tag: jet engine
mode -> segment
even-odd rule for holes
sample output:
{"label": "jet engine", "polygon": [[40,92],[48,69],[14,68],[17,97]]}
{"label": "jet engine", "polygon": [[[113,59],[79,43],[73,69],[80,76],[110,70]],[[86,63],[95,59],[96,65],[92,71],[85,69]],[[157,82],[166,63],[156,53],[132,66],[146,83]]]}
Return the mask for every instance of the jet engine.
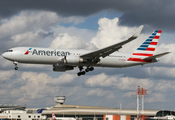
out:
{"label": "jet engine", "polygon": [[73,70],[75,68],[71,66],[57,65],[53,65],[53,71],[65,72],[65,71],[69,70]]}
{"label": "jet engine", "polygon": [[75,64],[84,62],[84,60],[78,56],[65,56],[64,61],[65,64]]}

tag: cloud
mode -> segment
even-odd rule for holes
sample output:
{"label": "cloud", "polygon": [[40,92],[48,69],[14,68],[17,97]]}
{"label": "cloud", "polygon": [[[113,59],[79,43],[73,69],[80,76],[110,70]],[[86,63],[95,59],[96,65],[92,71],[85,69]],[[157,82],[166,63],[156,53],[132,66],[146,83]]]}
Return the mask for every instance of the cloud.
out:
{"label": "cloud", "polygon": [[96,35],[96,31],[88,29],[75,27],[73,26],[67,27],[59,25],[54,25],[56,26],[52,26],[51,29],[53,32],[53,37],[56,38],[59,34],[63,34],[66,33],[70,36],[74,36],[82,39],[87,42],[88,42]]}
{"label": "cloud", "polygon": [[88,43],[87,43],[81,38],[73,36],[71,36],[66,33],[61,34],[61,33],[51,42],[50,47],[53,48],[57,48],[62,49],[60,48],[75,49],[91,49],[96,47],[92,44]]}
{"label": "cloud", "polygon": [[[37,99],[41,99],[47,96],[47,94],[52,94],[55,92],[49,89],[48,88],[46,84],[47,83],[51,80],[51,77],[44,73],[36,74],[38,73],[28,72],[23,72],[21,76],[22,80],[26,81],[26,85],[22,86],[20,89],[23,91],[25,91],[24,99],[30,99],[32,100]],[[59,91],[59,88],[56,90]]]}
{"label": "cloud", "polygon": [[143,84],[146,89],[148,89],[152,87],[153,87],[154,83],[152,80],[146,79],[140,79],[128,77],[119,77],[116,75],[112,75],[114,76],[107,75],[103,73],[100,74],[95,76],[89,77],[87,81],[85,83],[86,86],[93,87],[100,87],[104,88],[107,87],[112,89],[113,88],[123,90],[132,90],[136,89],[136,86],[141,85]]}
{"label": "cloud", "polygon": [[38,33],[40,31],[36,31],[36,33],[30,32],[28,32],[20,34],[15,35],[11,37],[12,41],[14,44],[18,44],[18,46],[20,46],[25,45],[23,46],[28,45],[33,45],[33,43],[37,43],[38,41],[42,40],[43,36],[42,38]]}
{"label": "cloud", "polygon": [[22,91],[18,89],[12,89],[14,90],[10,92],[12,98],[15,99],[15,98],[18,99],[23,97],[23,91]]}
{"label": "cloud", "polygon": [[54,23],[59,21],[59,18],[55,13],[51,12],[43,12],[45,11],[35,12],[23,11],[17,16],[13,16],[12,18],[8,19],[2,19],[1,22],[0,28],[1,50],[3,49],[7,49],[11,47],[18,46],[28,46],[36,44],[37,42],[42,40],[50,34],[50,33],[45,30],[48,30],[50,25]]}
{"label": "cloud", "polygon": [[[62,85],[70,83],[75,79],[77,78],[77,75],[75,74],[63,74],[57,78],[54,78],[52,82],[48,83],[48,85],[54,86],[58,85]],[[63,79],[64,79],[64,80],[63,81]]]}
{"label": "cloud", "polygon": [[61,22],[68,23],[72,22],[76,24],[82,22],[83,22],[84,19],[81,17],[73,17],[75,16],[68,17],[64,17],[58,16],[55,12],[43,11],[22,11],[18,14],[20,15],[16,15],[8,19],[2,19],[0,22],[0,32],[1,46],[0,44],[1,50],[6,48],[6,49],[11,47],[18,46],[30,46],[35,45],[39,42],[45,40],[48,36],[52,36],[53,32],[51,27]]}
{"label": "cloud", "polygon": [[0,38],[4,38],[11,35],[15,35],[17,34],[26,32],[37,29],[48,29],[49,26],[54,23],[59,21],[59,20],[61,21],[59,17],[56,13],[43,11],[36,12],[28,11],[23,11],[17,16],[13,16],[12,18],[8,19],[3,19],[1,20],[0,33]]}
{"label": "cloud", "polygon": [[0,74],[0,81],[10,80],[11,78],[15,73],[15,71],[10,70],[12,71],[2,71],[1,69]]}
{"label": "cloud", "polygon": [[[172,7],[175,3],[174,1],[170,1],[166,3],[164,1],[160,0],[159,2],[155,1],[152,4],[149,0],[140,4],[141,6],[136,8],[135,11],[131,11],[127,12],[120,17],[120,25],[135,26],[137,26],[141,24],[144,24],[152,28],[167,30],[169,31],[174,30],[174,26],[173,22],[175,19],[174,15],[173,17],[171,12],[168,11],[173,10],[175,9]],[[158,9],[158,8],[162,8],[163,9]],[[149,2],[151,3],[148,3]]]}
{"label": "cloud", "polygon": [[158,93],[154,93],[150,95],[149,96],[149,97],[145,99],[145,102],[149,103],[158,102],[167,102],[167,100],[164,94]]}
{"label": "cloud", "polygon": [[[0,6],[1,10],[1,11],[3,10],[4,12],[0,12],[0,16],[5,17],[11,16],[18,13],[19,12],[23,10],[44,10],[51,11],[55,12],[64,16],[85,16],[96,13],[102,10],[103,10],[104,7],[101,6],[107,5],[107,7],[109,7],[109,5],[112,5],[113,7],[112,3],[115,4],[112,2],[113,3],[107,2],[110,3],[108,6],[105,1],[98,1],[100,0],[95,1],[95,2],[91,0],[89,1],[80,1],[78,0],[66,2],[67,1],[59,1],[55,0],[47,2],[49,1],[45,0],[39,0],[37,3],[32,0],[31,0],[30,4],[29,2],[23,2],[22,0],[18,0],[14,3],[13,4],[13,0],[10,5],[8,0],[7,1],[3,1]],[[12,9],[7,9],[7,5],[10,8]],[[90,8],[87,6],[91,6],[92,9],[88,9]],[[18,3],[19,4],[14,4],[16,3]],[[40,4],[41,3],[43,4]]]}
{"label": "cloud", "polygon": [[106,75],[103,73],[100,74],[95,76],[90,77],[86,82],[85,81],[86,86],[95,87],[99,86],[104,87],[108,87],[114,85],[114,82],[118,82],[117,81],[115,77],[111,77]]}
{"label": "cloud", "polygon": [[[115,44],[122,41],[126,40],[134,34],[138,28],[134,27],[120,26],[119,23],[119,18],[115,17],[117,18],[112,19],[106,18],[100,18],[98,22],[99,26],[98,31],[95,37],[92,38],[90,42],[97,46],[97,48],[103,48],[113,44]],[[121,52],[131,52],[131,53],[135,51],[142,43],[144,41],[149,37],[149,35],[144,33],[145,34],[141,33],[138,38],[123,46],[124,47],[119,50]],[[150,32],[149,34],[151,34]]]}
{"label": "cloud", "polygon": [[[68,1],[59,1],[55,0],[51,1],[43,0],[38,0],[38,2],[37,3],[32,0],[30,0],[34,2],[28,2],[20,0],[16,0],[15,3],[11,0],[9,5],[9,0],[5,1],[3,1],[0,6],[0,16],[3,17],[10,17],[14,15],[19,13],[24,10],[31,10],[38,11],[36,10],[50,11],[54,12],[62,16],[81,16],[85,17],[96,14],[105,10],[111,12],[111,11],[118,12],[122,13],[122,16],[120,18],[120,24],[122,25],[137,26],[141,24],[144,24],[149,26],[150,27],[156,28],[160,29],[161,28],[169,30],[174,30],[174,22],[175,18],[173,12],[171,12],[175,10],[174,6],[175,2],[172,0],[168,1],[168,2],[163,0],[155,1],[149,0],[145,1],[141,1],[135,0],[131,2],[130,0],[121,1],[117,1],[109,0],[106,4],[106,0],[97,0],[95,1],[91,0],[85,1],[77,0],[66,2]],[[89,9],[89,6],[91,6],[91,9]]]}
{"label": "cloud", "polygon": [[137,28],[129,28],[124,26],[120,26],[118,25],[119,19],[117,18],[112,19],[104,18],[100,18],[98,22],[99,26],[98,31],[96,36],[92,38],[91,43],[94,43],[98,48],[102,48],[110,45],[113,44],[120,42],[121,42],[122,39],[126,37],[130,37],[136,29]]}
{"label": "cloud", "polygon": [[[55,95],[59,95],[63,87],[72,82],[77,77],[76,75],[68,74],[63,74],[61,75],[57,78],[53,78],[47,74],[45,73],[27,72],[23,72],[20,76],[20,73],[17,78],[13,81],[11,80],[13,75],[18,73],[16,73],[11,71],[7,71],[3,72],[0,72],[0,74],[2,74],[3,75],[1,76],[6,78],[2,81],[9,80],[10,80],[10,82],[6,82],[0,85],[0,92],[1,96],[7,99],[15,99],[15,101],[8,101],[12,104],[26,104],[26,102],[29,106],[33,106],[33,102],[42,100],[44,102],[42,103],[40,103],[40,105],[44,103],[49,104],[47,97],[52,97],[48,99],[50,100],[51,98],[52,100]],[[2,85],[6,86],[2,90]],[[1,99],[0,99],[1,102],[3,100]]]}
{"label": "cloud", "polygon": [[174,59],[175,54],[175,50],[174,46],[175,44],[174,43],[164,44],[164,43],[160,45],[157,51],[164,52],[166,51],[171,52],[170,54],[166,55],[167,56],[161,58],[160,61],[161,63],[170,64],[168,65],[172,64],[170,65],[175,65],[175,57]]}
{"label": "cloud", "polygon": [[95,95],[99,96],[103,96],[107,94],[108,92],[97,88],[96,90],[92,90],[87,93],[87,95],[94,96]]}
{"label": "cloud", "polygon": [[175,81],[174,81],[160,80],[158,84],[156,85],[154,89],[159,92],[164,93],[171,91],[174,91],[175,89]]}
{"label": "cloud", "polygon": [[136,97],[136,91],[134,92],[126,92],[126,93],[121,96],[123,97],[132,97],[130,96],[135,97]]}
{"label": "cloud", "polygon": [[[151,77],[156,77],[156,76],[160,79],[169,79],[167,78],[171,79],[169,80],[174,79],[175,75],[174,74],[175,68],[174,67],[170,68],[172,67],[156,67],[152,66],[154,67],[149,67],[145,68],[145,73],[146,73]],[[162,73],[164,74],[161,74]]]}
{"label": "cloud", "polygon": [[87,94],[87,96],[96,96],[100,97],[103,96],[109,98],[107,99],[115,98],[114,94],[112,92],[103,90],[98,88],[96,89],[90,90]]}

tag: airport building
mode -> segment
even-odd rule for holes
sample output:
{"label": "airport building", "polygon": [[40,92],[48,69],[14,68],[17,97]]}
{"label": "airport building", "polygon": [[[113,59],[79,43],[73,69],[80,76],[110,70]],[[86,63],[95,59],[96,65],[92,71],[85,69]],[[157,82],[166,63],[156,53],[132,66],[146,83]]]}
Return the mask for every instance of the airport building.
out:
{"label": "airport building", "polygon": [[27,109],[26,106],[13,105],[9,105],[5,104],[4,105],[0,105],[0,120],[46,120],[46,116],[44,116],[40,113],[42,113],[42,109],[34,108],[36,109]]}
{"label": "airport building", "polygon": [[[72,117],[77,118],[81,120],[103,120],[107,118],[109,118],[106,120],[114,120],[112,117],[116,120],[133,120],[136,118],[137,114],[137,110],[135,109],[120,109],[116,108],[100,107],[89,106],[71,105],[65,105],[63,104],[66,98],[64,97],[66,96],[58,96],[54,98],[54,99],[57,104],[53,107],[47,110],[43,110],[42,115],[44,115],[48,117],[46,118],[51,118],[52,117],[52,113],[54,113],[56,117]],[[147,116],[151,117],[155,116],[158,111],[159,110],[144,110],[144,115]]]}
{"label": "airport building", "polygon": [[[54,107],[42,109],[41,108],[37,108],[31,109],[25,107],[27,106],[7,105],[0,105],[0,120],[52,120],[52,113],[54,113],[58,120],[71,120],[71,118],[73,118],[77,120],[136,120],[137,118],[137,110],[135,109],[120,109],[116,108],[100,107],[91,106],[71,105],[66,105],[62,104],[65,102],[66,97],[64,96],[58,96],[54,98],[54,99],[57,104]],[[159,117],[167,115],[175,115],[175,112],[173,111],[168,111],[148,110],[144,110],[144,115],[149,118],[145,118],[145,119],[149,119],[154,117],[157,116]]]}

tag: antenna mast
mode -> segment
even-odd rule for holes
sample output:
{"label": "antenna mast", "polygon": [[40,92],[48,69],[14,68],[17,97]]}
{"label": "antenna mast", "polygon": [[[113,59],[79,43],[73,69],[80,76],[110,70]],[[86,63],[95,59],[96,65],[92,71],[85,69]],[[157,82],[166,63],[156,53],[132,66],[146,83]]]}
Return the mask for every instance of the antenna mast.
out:
{"label": "antenna mast", "polygon": [[148,91],[144,89],[139,86],[137,88],[137,120],[144,120],[144,96],[147,95],[146,91]]}

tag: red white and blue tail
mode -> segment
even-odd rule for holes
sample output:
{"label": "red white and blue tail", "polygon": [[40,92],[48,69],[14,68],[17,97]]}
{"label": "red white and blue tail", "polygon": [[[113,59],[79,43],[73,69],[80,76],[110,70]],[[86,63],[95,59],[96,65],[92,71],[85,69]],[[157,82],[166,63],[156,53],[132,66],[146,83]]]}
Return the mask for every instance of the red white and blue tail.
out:
{"label": "red white and blue tail", "polygon": [[128,61],[144,62],[150,62],[152,61],[147,61],[141,60],[144,58],[153,56],[155,50],[159,39],[160,35],[162,31],[160,30],[155,30],[149,37],[149,38],[144,41],[137,50],[136,49],[132,55],[133,56],[129,58]]}
{"label": "red white and blue tail", "polygon": [[54,113],[52,113],[52,119],[56,120],[56,115],[55,117]]}
{"label": "red white and blue tail", "polygon": [[143,45],[139,45],[141,46],[132,54],[135,56],[147,56],[148,57],[153,56],[153,54],[155,50],[161,33],[161,30],[156,30],[148,37],[150,38],[146,39],[146,41],[141,44]]}

